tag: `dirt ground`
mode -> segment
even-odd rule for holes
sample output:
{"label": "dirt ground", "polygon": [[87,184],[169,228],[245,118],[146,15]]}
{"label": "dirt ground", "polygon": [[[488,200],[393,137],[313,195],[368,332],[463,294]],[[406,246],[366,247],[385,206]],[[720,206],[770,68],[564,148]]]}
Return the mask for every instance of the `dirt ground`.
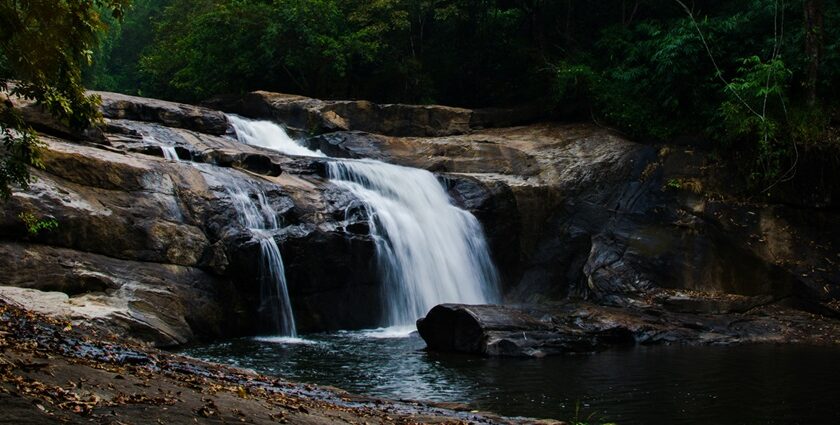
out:
{"label": "dirt ground", "polygon": [[490,414],[457,410],[415,402],[400,402],[356,396],[337,389],[292,383],[240,369],[209,363],[132,344],[93,326],[75,327],[0,301],[0,424],[78,423],[123,424],[247,423],[254,424],[326,424],[337,423],[360,424],[471,424],[529,424],[558,422],[509,419]]}

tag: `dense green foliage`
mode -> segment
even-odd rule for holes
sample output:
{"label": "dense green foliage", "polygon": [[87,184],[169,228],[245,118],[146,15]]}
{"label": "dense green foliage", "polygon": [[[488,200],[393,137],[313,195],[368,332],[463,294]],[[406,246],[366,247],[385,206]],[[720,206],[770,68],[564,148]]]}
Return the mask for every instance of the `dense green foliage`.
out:
{"label": "dense green foliage", "polygon": [[114,17],[119,17],[127,0],[0,0],[0,94],[3,98],[0,104],[0,138],[3,144],[0,150],[0,197],[7,198],[11,194],[11,185],[27,186],[30,177],[28,165],[41,166],[38,157],[38,140],[33,130],[25,124],[19,112],[13,106],[10,96],[36,102],[70,128],[86,128],[98,118],[98,99],[85,93],[81,75],[83,65],[89,63],[93,49],[97,46],[97,32],[104,28],[100,20],[100,10],[110,10]]}
{"label": "dense green foliage", "polygon": [[30,236],[36,236],[43,231],[51,231],[56,229],[59,225],[56,219],[49,217],[41,218],[30,212],[23,212],[18,215],[18,217],[24,224]]}
{"label": "dense green foliage", "polygon": [[783,178],[795,158],[794,144],[837,144],[834,126],[840,80],[840,3],[821,0],[709,0],[687,3],[677,0],[617,0],[597,2],[578,0],[181,0],[152,1],[139,1],[123,26],[106,39],[103,61],[90,78],[98,87],[194,102],[216,94],[262,89],[303,94],[323,98],[367,98],[375,101],[434,102],[464,106],[489,106],[540,103],[566,119],[594,119],[644,141],[669,140],[678,137],[707,138],[743,155],[758,184]]}
{"label": "dense green foliage", "polygon": [[[457,2],[433,0],[382,0],[370,2],[329,0],[277,0],[273,1],[223,0],[171,1],[138,3],[133,12],[128,15],[122,31],[118,30],[107,40],[106,71],[110,78],[121,79],[123,74],[140,70],[140,84],[100,86],[135,93],[139,90],[152,95],[185,100],[198,100],[217,93],[264,89],[299,93],[328,98],[361,97],[379,101],[431,102],[473,105],[519,102],[542,91],[550,78],[540,53],[528,46],[529,38],[521,26],[529,17],[517,8],[500,9],[485,1]],[[134,15],[142,17],[156,16],[156,25],[143,25],[144,30],[129,41],[122,34],[127,27],[141,27],[132,23]],[[110,64],[136,63],[136,70],[124,70]],[[155,40],[146,46],[137,46],[134,38]],[[90,80],[97,83],[103,74],[96,72]]]}

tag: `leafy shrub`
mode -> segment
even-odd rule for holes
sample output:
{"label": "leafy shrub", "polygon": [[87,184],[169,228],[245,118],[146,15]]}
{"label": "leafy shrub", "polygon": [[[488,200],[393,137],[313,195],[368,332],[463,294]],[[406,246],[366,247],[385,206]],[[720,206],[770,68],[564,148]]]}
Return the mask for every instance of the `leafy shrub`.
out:
{"label": "leafy shrub", "polygon": [[42,231],[51,231],[59,227],[58,221],[50,217],[44,218],[36,216],[34,213],[28,212],[23,212],[18,215],[18,217],[25,225],[28,233],[32,236],[37,236]]}

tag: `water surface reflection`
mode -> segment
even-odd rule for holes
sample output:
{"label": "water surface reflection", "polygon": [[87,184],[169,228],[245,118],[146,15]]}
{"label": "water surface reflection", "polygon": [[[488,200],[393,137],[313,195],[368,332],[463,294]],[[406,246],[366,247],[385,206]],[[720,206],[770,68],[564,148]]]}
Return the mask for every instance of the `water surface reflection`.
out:
{"label": "water surface reflection", "polygon": [[426,353],[424,341],[416,337],[388,338],[388,333],[341,332],[306,336],[304,341],[240,339],[186,350],[188,355],[277,375],[290,380],[337,386],[353,392],[391,398],[466,402],[481,410],[491,410],[505,415],[571,419],[579,405],[584,418],[592,414],[600,421],[613,421],[623,425],[657,423],[680,424],[710,423],[725,424],[840,424],[840,349],[799,346],[682,347],[640,347],[588,355],[575,355],[538,359],[502,359]]}

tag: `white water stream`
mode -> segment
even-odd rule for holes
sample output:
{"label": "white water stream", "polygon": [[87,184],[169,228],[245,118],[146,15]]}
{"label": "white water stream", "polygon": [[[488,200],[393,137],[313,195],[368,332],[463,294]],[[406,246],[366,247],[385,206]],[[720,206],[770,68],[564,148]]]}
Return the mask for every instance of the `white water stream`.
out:
{"label": "white water stream", "polygon": [[[333,182],[351,192],[365,203],[371,226],[371,234],[376,243],[378,261],[384,285],[385,326],[413,328],[415,321],[426,314],[433,306],[442,303],[488,304],[499,301],[497,272],[492,262],[481,225],[473,215],[452,205],[449,196],[433,174],[425,170],[399,166],[373,160],[343,160],[329,162],[329,176]],[[266,121],[254,121],[235,116],[229,116],[240,142],[272,149],[286,154],[324,157],[322,153],[310,150],[292,140],[280,126]]]}
{"label": "white water stream", "polygon": [[452,205],[448,195],[433,174],[425,170],[404,167],[371,160],[331,162],[329,166],[330,177],[336,184],[349,190],[367,205],[372,234],[376,241],[379,264],[384,278],[386,322],[389,326],[411,326],[434,306],[441,303],[485,304],[496,301],[497,274],[491,259],[481,225],[473,215]]}
{"label": "white water stream", "polygon": [[245,144],[262,147],[274,150],[285,154],[303,156],[315,156],[324,157],[322,153],[310,150],[294,141],[281,126],[269,121],[258,121],[246,119],[232,114],[228,117],[236,132],[238,141]]}
{"label": "white water stream", "polygon": [[261,317],[264,321],[264,327],[273,334],[291,337],[297,337],[295,322],[287,287],[284,265],[280,251],[273,237],[272,230],[278,229],[277,213],[267,201],[265,194],[258,188],[248,188],[241,186],[234,186],[227,189],[233,201],[242,225],[248,228],[260,244],[260,259],[259,268],[261,299],[259,310]]}
{"label": "white water stream", "polygon": [[165,159],[173,161],[180,161],[180,159],[174,146],[162,146],[164,145],[160,146],[160,147],[165,158]]}

